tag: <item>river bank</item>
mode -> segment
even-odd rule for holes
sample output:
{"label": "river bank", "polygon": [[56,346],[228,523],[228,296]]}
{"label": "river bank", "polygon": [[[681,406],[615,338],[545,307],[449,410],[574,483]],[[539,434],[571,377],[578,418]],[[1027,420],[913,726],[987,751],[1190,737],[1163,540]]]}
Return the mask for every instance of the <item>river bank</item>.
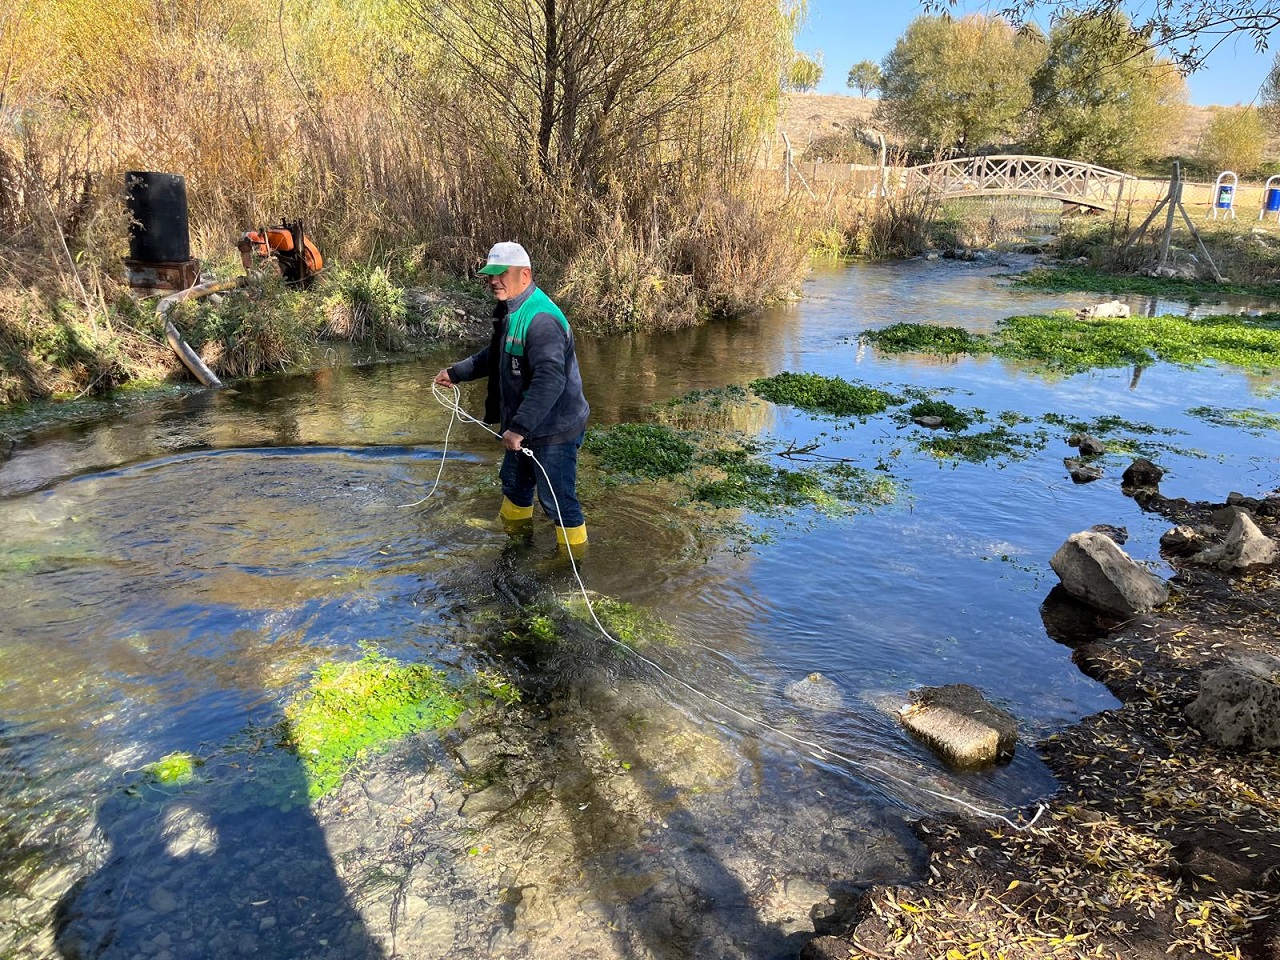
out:
{"label": "river bank", "polygon": [[[1034,746],[1060,781],[1060,789],[1032,825],[1033,810],[1024,811],[1020,830],[982,818],[938,818],[917,823],[916,833],[928,848],[928,873],[919,884],[873,886],[858,904],[859,920],[840,936],[819,937],[804,948],[803,958],[932,958],[1086,956],[1126,958],[1201,957],[1271,958],[1279,951],[1280,876],[1280,765],[1274,752],[1224,748],[1203,735],[1186,716],[1204,671],[1246,654],[1280,655],[1280,572],[1273,564],[1234,576],[1206,566],[1182,566],[1170,582],[1174,598],[1160,610],[1122,623],[1095,617],[1101,636],[1080,642],[1055,627],[1054,597],[1046,602],[1046,625],[1055,639],[1072,644],[1072,658],[1084,673],[1106,684],[1124,706],[1087,717]],[[1176,523],[1204,523],[1225,505],[1154,499],[1148,506]],[[1275,538],[1276,516],[1262,514],[1258,525]]]}

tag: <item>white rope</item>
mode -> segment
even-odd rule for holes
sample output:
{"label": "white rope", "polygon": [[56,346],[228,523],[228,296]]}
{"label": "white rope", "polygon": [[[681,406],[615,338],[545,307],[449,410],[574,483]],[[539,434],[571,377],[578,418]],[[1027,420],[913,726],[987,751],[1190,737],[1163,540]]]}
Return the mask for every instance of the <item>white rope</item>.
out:
{"label": "white rope", "polygon": [[[446,429],[438,472],[430,491],[422,498],[412,503],[396,505],[400,508],[409,508],[419,506],[431,497],[435,492],[440,482],[447,456],[450,433],[454,424],[460,416],[475,423],[479,422],[462,411],[459,404],[460,394],[459,388],[455,384],[452,388],[454,396],[452,404],[445,404],[437,384],[433,382],[432,387],[433,394],[439,402],[447,406],[451,406],[452,411],[449,423]],[[480,423],[481,428],[488,430],[486,425]]]}
{"label": "white rope", "polygon": [[[984,809],[956,796],[923,787],[874,764],[854,758],[778,728],[759,718],[741,711],[673,674],[626,643],[612,636],[598,618],[570,547],[566,543],[566,550],[573,573],[592,619],[603,637],[627,652],[673,683],[716,705],[749,723],[766,729],[778,736],[807,748],[810,755],[819,760],[834,758],[855,769],[870,770],[881,776],[895,781],[911,790],[931,795],[958,805],[980,816],[1001,821],[1016,831],[1031,830],[1047,808],[1043,803],[1038,804],[1036,813],[1027,824],[1019,824],[1002,814]],[[502,436],[460,408],[460,389],[453,384],[451,398],[441,392],[437,384],[432,383],[433,394],[441,404],[451,409],[450,430],[456,418],[476,424],[500,440]],[[520,452],[528,456],[542,472],[555,506],[560,528],[564,529],[563,518],[555,491],[546,470],[529,448],[521,448]],[[431,491],[413,506],[422,503],[433,494],[440,479],[439,473]],[[447,451],[448,429],[444,443]],[[441,474],[445,458],[442,453]]]}

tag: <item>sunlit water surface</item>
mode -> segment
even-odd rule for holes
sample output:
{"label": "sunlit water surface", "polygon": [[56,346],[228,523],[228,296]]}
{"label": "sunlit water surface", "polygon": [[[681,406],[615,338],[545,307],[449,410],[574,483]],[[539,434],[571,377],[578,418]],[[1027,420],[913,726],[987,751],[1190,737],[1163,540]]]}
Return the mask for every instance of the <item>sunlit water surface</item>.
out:
{"label": "sunlit water surface", "polygon": [[[405,363],[347,368],[164,399],[37,435],[0,466],[0,775],[5,831],[14,848],[53,850],[145,764],[176,749],[199,753],[279,716],[282,701],[321,659],[354,657],[363,640],[399,657],[428,660],[461,674],[483,663],[484,653],[459,642],[484,604],[475,587],[504,556],[505,537],[482,523],[496,511],[498,444],[474,427],[454,425],[429,388],[442,354]],[[1056,581],[1047,560],[1069,535],[1099,522],[1128,527],[1127,553],[1164,574],[1157,543],[1168,522],[1140,511],[1118,488],[1124,458],[1109,460],[1104,481],[1073,485],[1060,461],[1072,452],[1061,435],[1024,460],[979,464],[934,460],[913,448],[921,430],[883,417],[843,422],[769,406],[747,425],[755,432],[866,466],[885,465],[901,490],[898,502],[846,517],[743,518],[765,542],[707,541],[698,524],[651,487],[611,484],[583,472],[592,551],[582,571],[589,589],[652,610],[675,628],[677,645],[651,654],[694,689],[662,681],[660,694],[697,724],[741,748],[759,740],[755,764],[810,772],[839,805],[909,813],[947,805],[918,784],[1007,810],[1053,788],[1026,743],[1115,701],[1071,664],[1068,650],[1047,637],[1039,606]],[[1277,411],[1276,379],[1209,367],[1106,370],[1065,378],[992,359],[884,356],[858,342],[858,332],[896,322],[936,322],[984,332],[1004,316],[1081,306],[1101,298],[1009,290],[997,265],[917,262],[820,270],[807,283],[804,300],[755,318],[670,334],[581,342],[581,364],[596,426],[649,417],[653,402],[789,370],[843,377],[892,390],[945,387],[956,406],[1082,419],[1110,415],[1159,428],[1167,496],[1220,500],[1232,489],[1256,495],[1280,483],[1277,437],[1210,425],[1186,412],[1197,405]],[[1019,718],[1024,743],[1013,766],[980,776],[951,776],[900,729],[891,712],[916,686],[971,682]],[[782,687],[816,670],[840,686],[846,708],[814,717],[785,700]],[[553,562],[549,527],[525,556],[530,576],[563,593],[575,588],[568,570]],[[1134,300],[1137,312],[1183,308]],[[831,751],[815,760],[798,740]],[[416,507],[439,473],[436,495]],[[774,789],[792,791],[793,771]]]}

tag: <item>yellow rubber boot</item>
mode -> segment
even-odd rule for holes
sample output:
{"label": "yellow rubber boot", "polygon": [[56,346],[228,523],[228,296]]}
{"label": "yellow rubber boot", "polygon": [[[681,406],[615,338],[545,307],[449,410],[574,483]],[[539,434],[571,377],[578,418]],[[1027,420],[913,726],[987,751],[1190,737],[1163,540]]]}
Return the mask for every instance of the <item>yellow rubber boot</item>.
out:
{"label": "yellow rubber boot", "polygon": [[560,552],[568,554],[576,559],[586,555],[588,540],[585,522],[575,527],[565,528],[557,526],[556,531],[557,547]]}
{"label": "yellow rubber boot", "polygon": [[525,535],[532,530],[533,505],[522,507],[514,504],[504,496],[502,502],[499,513],[499,519],[505,533],[511,536]]}

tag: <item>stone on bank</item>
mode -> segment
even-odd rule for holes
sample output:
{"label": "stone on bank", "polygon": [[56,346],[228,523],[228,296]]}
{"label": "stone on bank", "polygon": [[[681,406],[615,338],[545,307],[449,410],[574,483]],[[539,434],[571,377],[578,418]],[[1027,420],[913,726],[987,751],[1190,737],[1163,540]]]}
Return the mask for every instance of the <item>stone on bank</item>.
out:
{"label": "stone on bank", "polygon": [[1267,654],[1242,655],[1226,665],[1205,672],[1201,678],[1198,698],[1186,707],[1187,716],[1208,738],[1226,747],[1257,750],[1280,748],[1280,659]]}
{"label": "stone on bank", "polygon": [[1134,561],[1109,537],[1092,530],[1072,534],[1051,559],[1049,563],[1070,595],[1100,610],[1126,617],[1151,611],[1167,601],[1169,593],[1167,585]]}

